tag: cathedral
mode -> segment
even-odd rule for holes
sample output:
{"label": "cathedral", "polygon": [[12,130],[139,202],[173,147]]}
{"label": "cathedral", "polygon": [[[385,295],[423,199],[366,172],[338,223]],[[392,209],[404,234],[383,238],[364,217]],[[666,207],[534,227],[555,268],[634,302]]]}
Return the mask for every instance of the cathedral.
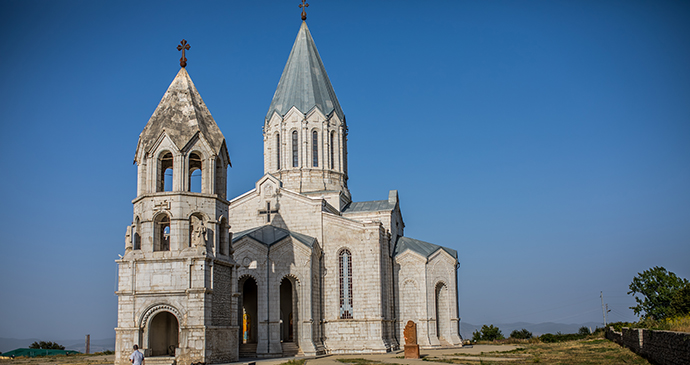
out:
{"label": "cathedral", "polygon": [[404,344],[403,329],[408,321],[416,322],[418,342],[421,348],[460,346],[457,283],[457,251],[405,236],[398,192],[392,189],[381,201],[354,201],[348,188],[348,125],[304,18],[263,123],[264,173],[252,190],[230,200],[226,195],[230,160],[226,140],[187,73],[184,52],[189,47],[184,40],[178,49],[182,51],[181,67],[140,135],[135,154],[138,176],[132,223],[127,229],[124,255],[118,261],[118,319],[116,331],[116,365],[126,365],[133,344],[138,344],[150,362],[159,356],[160,364],[225,363],[247,357],[308,356],[327,354],[382,353],[399,350]]}

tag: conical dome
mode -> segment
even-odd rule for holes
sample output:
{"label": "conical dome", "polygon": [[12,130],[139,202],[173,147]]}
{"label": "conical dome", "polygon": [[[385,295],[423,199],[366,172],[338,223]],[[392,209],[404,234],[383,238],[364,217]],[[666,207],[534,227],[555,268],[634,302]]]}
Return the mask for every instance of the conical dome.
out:
{"label": "conical dome", "polygon": [[164,95],[162,99],[140,135],[137,151],[141,148],[148,150],[164,130],[180,151],[198,131],[203,136],[216,154],[220,153],[225,140],[223,135],[197,90],[185,68],[181,68]]}
{"label": "conical dome", "polygon": [[293,106],[305,114],[316,106],[325,116],[335,112],[342,121],[344,119],[344,115],[308,28],[305,21],[301,26],[266,116],[267,122],[275,111],[283,117]]}

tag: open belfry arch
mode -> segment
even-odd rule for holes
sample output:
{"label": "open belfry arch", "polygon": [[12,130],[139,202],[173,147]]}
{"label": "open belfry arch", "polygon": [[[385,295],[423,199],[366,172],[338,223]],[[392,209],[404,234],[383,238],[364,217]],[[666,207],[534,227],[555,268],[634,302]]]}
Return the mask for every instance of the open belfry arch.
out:
{"label": "open belfry arch", "polygon": [[128,227],[124,255],[119,263],[118,314],[116,365],[126,365],[132,344],[139,344],[148,356],[165,356],[178,364],[235,362],[239,357],[266,357],[336,353],[382,353],[399,349],[403,344],[403,330],[408,321],[416,322],[419,347],[426,348],[460,346],[457,283],[457,251],[405,236],[398,192],[392,189],[384,200],[354,202],[348,187],[348,124],[305,20],[308,3],[301,3],[303,19],[268,111],[263,120],[264,173],[252,190],[232,199],[227,199],[227,169],[230,163],[226,141],[187,73],[185,51],[191,48],[184,39],[178,48],[182,52],[181,67],[141,134],[135,155],[138,177],[132,224]]}

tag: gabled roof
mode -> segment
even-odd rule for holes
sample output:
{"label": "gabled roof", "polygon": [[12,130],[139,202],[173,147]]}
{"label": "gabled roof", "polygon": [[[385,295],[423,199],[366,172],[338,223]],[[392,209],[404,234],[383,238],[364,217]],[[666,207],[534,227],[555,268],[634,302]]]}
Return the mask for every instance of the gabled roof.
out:
{"label": "gabled roof", "polygon": [[395,208],[395,202],[391,202],[390,200],[379,200],[375,201],[352,202],[346,206],[343,210],[342,214],[365,212],[385,211],[389,211]]}
{"label": "gabled roof", "polygon": [[344,115],[308,28],[303,21],[282,74],[266,116],[267,122],[275,111],[283,117],[293,106],[306,114],[316,106],[326,117],[334,111],[340,119],[344,120]]}
{"label": "gabled roof", "polygon": [[156,141],[163,131],[169,136],[175,145],[181,150],[197,132],[208,142],[215,153],[219,155],[225,140],[223,135],[194,85],[185,68],[181,68],[165,93],[158,106],[140,135],[137,149],[142,148],[148,150]]}
{"label": "gabled roof", "polygon": [[280,241],[289,236],[295,239],[309,247],[312,248],[316,239],[312,237],[270,225],[266,225],[254,228],[236,233],[233,237],[232,242],[235,242],[246,236],[247,236],[267,246],[270,246]]}
{"label": "gabled roof", "polygon": [[457,259],[457,251],[452,249],[430,243],[402,236],[398,238],[396,243],[394,253],[394,257],[399,255],[408,249],[413,251],[427,258],[440,249],[442,249],[448,253],[453,257]]}

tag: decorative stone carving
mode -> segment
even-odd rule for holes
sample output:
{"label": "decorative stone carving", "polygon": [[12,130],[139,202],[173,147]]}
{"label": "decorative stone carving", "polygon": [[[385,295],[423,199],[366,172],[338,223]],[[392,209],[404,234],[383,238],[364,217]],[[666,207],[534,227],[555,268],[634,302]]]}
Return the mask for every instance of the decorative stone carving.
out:
{"label": "decorative stone carving", "polygon": [[193,216],[192,219],[193,230],[191,235],[192,243],[193,247],[205,247],[207,239],[207,230],[204,225],[202,220],[198,218]]}
{"label": "decorative stone carving", "polygon": [[404,349],[405,355],[403,356],[407,359],[416,359],[420,358],[419,347],[417,343],[417,335],[416,326],[415,322],[409,320],[406,325],[403,332],[405,341]]}
{"label": "decorative stone carving", "polygon": [[132,243],[132,226],[130,225],[131,226],[127,226],[126,230],[125,241],[125,248],[126,252],[127,252],[133,249]]}

